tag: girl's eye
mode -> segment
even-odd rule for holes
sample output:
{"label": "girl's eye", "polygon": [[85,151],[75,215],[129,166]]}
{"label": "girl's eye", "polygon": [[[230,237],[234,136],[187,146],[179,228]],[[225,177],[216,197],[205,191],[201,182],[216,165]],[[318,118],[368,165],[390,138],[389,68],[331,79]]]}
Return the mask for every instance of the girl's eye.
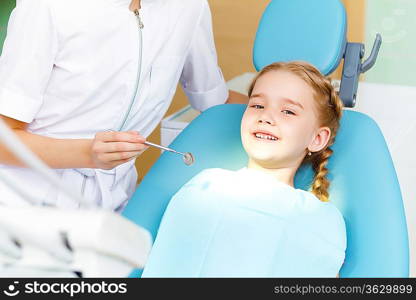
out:
{"label": "girl's eye", "polygon": [[265,107],[264,106],[256,104],[254,105],[250,106],[257,109],[261,109]]}
{"label": "girl's eye", "polygon": [[289,115],[292,114],[290,115],[295,115],[295,113],[289,110],[284,110],[281,112],[285,112],[284,113]]}

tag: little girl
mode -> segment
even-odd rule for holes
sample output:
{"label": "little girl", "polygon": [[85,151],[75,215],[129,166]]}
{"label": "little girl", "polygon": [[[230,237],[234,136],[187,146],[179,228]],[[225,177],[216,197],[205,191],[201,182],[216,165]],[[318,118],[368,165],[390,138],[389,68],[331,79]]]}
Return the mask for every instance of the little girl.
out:
{"label": "little girl", "polygon": [[[316,68],[305,62],[273,63],[261,70],[249,88],[249,102],[241,122],[241,136],[243,146],[249,158],[247,167],[234,171],[215,168],[202,171],[181,188],[170,201],[163,218],[149,259],[143,273],[143,277],[336,277],[345,258],[346,234],[343,217],[334,205],[329,201],[327,172],[326,164],[332,153],[330,147],[334,142],[342,112],[342,103],[331,84]],[[310,192],[294,188],[295,173],[302,164],[311,164],[315,174]]]}

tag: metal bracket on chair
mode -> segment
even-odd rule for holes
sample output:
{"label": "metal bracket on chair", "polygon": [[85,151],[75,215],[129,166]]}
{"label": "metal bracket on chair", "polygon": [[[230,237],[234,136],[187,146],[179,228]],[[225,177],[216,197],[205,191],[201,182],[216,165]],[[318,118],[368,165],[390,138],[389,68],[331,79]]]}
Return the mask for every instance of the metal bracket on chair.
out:
{"label": "metal bracket on chair", "polygon": [[360,74],[365,72],[369,70],[375,64],[381,44],[382,40],[380,34],[377,34],[375,42],[373,46],[372,51],[368,59],[363,62],[361,62],[364,56],[365,50],[364,44],[360,43],[347,43],[346,48],[344,55],[344,64],[340,88],[339,95],[343,102],[345,107],[354,107],[355,105],[359,78]]}
{"label": "metal bracket on chair", "polygon": [[381,48],[382,39],[380,34],[377,34],[376,37],[371,53],[367,60],[362,64],[361,69],[361,73],[363,73],[367,71],[371,68],[372,68],[376,61],[379,52],[380,46]]}

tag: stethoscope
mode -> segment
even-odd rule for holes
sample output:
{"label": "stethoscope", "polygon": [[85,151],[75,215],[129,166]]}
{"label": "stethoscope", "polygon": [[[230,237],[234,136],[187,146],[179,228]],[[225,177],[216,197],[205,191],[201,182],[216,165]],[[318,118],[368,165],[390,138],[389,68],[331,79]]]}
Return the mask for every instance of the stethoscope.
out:
{"label": "stethoscope", "polygon": [[[141,77],[142,62],[143,50],[143,36],[142,29],[145,27],[141,19],[139,9],[133,10],[137,20],[139,31],[139,44],[140,42],[139,51],[138,71],[137,73],[136,82],[134,92],[127,111],[120,126],[119,125],[118,131],[122,131],[126,125],[129,116],[131,112],[132,107],[133,107],[138,90]],[[143,144],[154,147],[174,153],[182,155],[184,163],[189,166],[193,164],[195,160],[192,154],[188,152],[183,153],[170,148],[159,145],[147,141]],[[113,131],[112,129],[107,131]]]}

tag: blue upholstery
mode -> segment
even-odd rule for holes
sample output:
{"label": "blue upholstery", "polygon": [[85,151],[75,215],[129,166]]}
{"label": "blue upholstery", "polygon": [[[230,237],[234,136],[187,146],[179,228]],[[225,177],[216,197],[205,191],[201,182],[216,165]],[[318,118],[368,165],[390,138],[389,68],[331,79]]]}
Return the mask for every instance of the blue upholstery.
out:
{"label": "blue upholstery", "polygon": [[278,61],[287,61],[300,60],[307,61],[313,64],[325,75],[329,74],[336,69],[343,55],[343,50],[346,43],[346,31],[347,25],[345,9],[339,1],[335,0],[275,0],[270,2],[263,15],[258,28],[254,45],[253,60],[255,68],[259,70],[271,63]]}
{"label": "blue upholstery", "polygon": [[[367,116],[353,111],[345,111],[338,136],[333,147],[334,153],[329,162],[329,178],[332,182],[330,189],[330,200],[342,211],[347,227],[347,249],[345,262],[340,272],[340,277],[409,277],[409,252],[407,229],[400,189],[393,164],[383,136],[375,122]],[[185,166],[177,155],[165,152],[145,177],[123,213],[127,218],[149,230],[155,238],[165,209],[170,199],[183,184],[203,169],[217,167],[236,170],[246,165],[247,157],[242,147],[240,136],[240,124],[245,105],[220,105],[205,111],[197,118],[176,138],[171,147],[180,151],[191,151],[195,156],[196,162],[192,167]],[[346,20],[345,10],[339,0],[273,0],[267,8],[260,23],[256,38],[253,55],[255,68],[259,70],[266,65],[275,61],[305,60],[317,66],[323,74],[329,74],[337,67],[343,55],[345,46]],[[310,167],[301,167],[294,178],[296,187],[307,190],[313,175]],[[131,276],[140,276],[139,270]]]}
{"label": "blue upholstery", "polygon": [[[348,238],[348,243],[345,263],[340,273],[340,277],[407,277],[409,270],[407,230],[400,190],[391,158],[382,134],[373,120],[363,114],[351,111],[345,111],[329,165],[330,172],[329,177],[332,181],[330,189],[331,200],[342,212],[346,222]],[[180,151],[191,151],[197,160],[193,166],[187,167],[177,155],[165,152],[145,177],[123,213],[127,218],[149,230],[155,238],[164,211],[170,199],[182,185],[203,169],[217,167],[236,170],[246,165],[247,157],[241,144],[240,131],[240,124],[245,105],[217,105],[198,116],[176,139],[170,146]],[[307,190],[312,178],[312,171],[310,167],[300,168],[295,178],[296,187]]]}

